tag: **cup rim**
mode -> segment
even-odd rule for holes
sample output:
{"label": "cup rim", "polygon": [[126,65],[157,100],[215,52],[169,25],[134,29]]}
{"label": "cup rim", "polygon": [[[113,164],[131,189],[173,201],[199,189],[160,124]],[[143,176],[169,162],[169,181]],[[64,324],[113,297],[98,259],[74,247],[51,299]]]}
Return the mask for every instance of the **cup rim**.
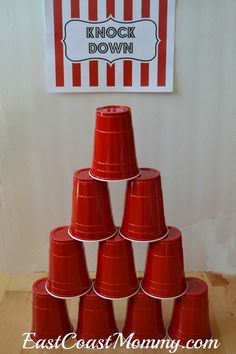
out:
{"label": "cup rim", "polygon": [[186,289],[180,294],[176,296],[172,297],[158,297],[151,294],[145,291],[142,286],[142,282],[140,286],[142,290],[146,295],[147,295],[155,299],[164,300],[173,300],[178,298],[182,296],[187,292],[188,288],[188,284],[186,282]]}
{"label": "cup rim", "polygon": [[133,239],[123,235],[120,231],[120,227],[119,229],[119,233],[123,238],[133,242],[142,243],[148,243],[148,244],[150,243],[159,241],[163,239],[168,236],[169,232],[169,228],[167,226],[167,233],[165,235],[153,240],[139,240]]}
{"label": "cup rim", "polygon": [[47,282],[45,284],[45,288],[48,294],[55,298],[62,299],[66,299],[64,300],[68,299],[79,298],[86,294],[87,293],[92,289],[93,285],[93,283],[91,279],[91,284],[89,288],[90,289],[88,289],[83,293],[79,295],[73,296],[63,296],[65,297],[57,295],[49,291],[48,288],[47,284],[49,283],[48,279]]}
{"label": "cup rim", "polygon": [[93,240],[87,240],[83,239],[73,236],[69,230],[69,226],[68,229],[68,235],[75,240],[81,242],[89,242],[87,243],[101,242],[109,239],[113,237],[117,234],[117,227],[115,228],[115,232],[111,235],[105,238]]}
{"label": "cup rim", "polygon": [[140,289],[141,285],[140,286],[140,281],[138,281],[138,287],[135,291],[135,292],[130,295],[124,297],[114,298],[113,296],[113,298],[102,295],[95,290],[95,284],[94,282],[93,289],[94,291],[98,296],[107,300],[122,300],[127,299],[137,294]]}
{"label": "cup rim", "polygon": [[135,176],[123,179],[107,179],[94,176],[91,172],[91,168],[89,172],[90,177],[96,180],[104,182],[114,182],[123,181],[127,181],[135,179],[141,175],[141,171],[139,168],[139,173],[136,175]]}

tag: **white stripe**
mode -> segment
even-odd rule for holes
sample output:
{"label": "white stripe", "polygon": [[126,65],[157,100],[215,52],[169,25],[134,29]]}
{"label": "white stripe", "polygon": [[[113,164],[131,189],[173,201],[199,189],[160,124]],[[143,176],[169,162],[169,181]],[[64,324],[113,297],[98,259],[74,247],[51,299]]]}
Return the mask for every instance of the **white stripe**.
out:
{"label": "white stripe", "polygon": [[[106,79],[107,77],[106,72],[106,68],[107,62],[104,60],[99,60],[98,63],[98,82],[99,86],[103,87],[106,86]],[[98,5],[98,21],[104,21],[106,18],[107,9],[106,8],[106,0],[99,0]]]}
{"label": "white stripe", "polygon": [[[64,56],[64,86],[67,87],[71,87],[72,85],[72,63],[67,59],[65,55]],[[65,23],[71,19],[71,4],[70,0],[63,0],[62,3],[62,13],[63,31],[63,38],[64,36],[64,29]]]}
{"label": "white stripe", "polygon": [[98,14],[98,21],[102,21],[106,20],[107,17],[106,16],[107,11],[106,4],[106,0],[99,0],[98,3],[97,16]]}
{"label": "white stripe", "polygon": [[[157,85],[157,72],[158,74],[157,67],[158,49],[158,44],[157,46],[157,55],[155,59],[149,63],[149,73],[150,71],[149,80],[149,86],[154,87],[154,89]],[[159,6],[159,1],[155,0],[150,0],[150,17],[156,24],[157,22],[157,27],[158,29],[158,25],[157,20],[158,22]]]}
{"label": "white stripe", "polygon": [[[89,61],[82,61],[81,64],[81,86],[84,88],[89,88]],[[88,20],[88,0],[84,0],[80,1],[80,18],[83,20]]]}
{"label": "white stripe", "polygon": [[[117,60],[115,63],[115,80],[116,90],[114,91],[123,91],[120,89],[123,85],[123,60]],[[116,20],[121,21],[125,20],[124,19],[124,5],[122,0],[115,0],[115,16]]]}
{"label": "white stripe", "polygon": [[115,0],[115,19],[121,21],[125,20],[124,19],[124,4],[122,0]]}
{"label": "white stripe", "polygon": [[168,37],[167,44],[167,48],[166,53],[167,57],[166,64],[166,87],[168,87],[172,92],[173,90],[173,75],[174,47],[174,33],[175,13],[175,0],[168,0],[168,4],[167,29],[167,39]]}
{"label": "white stripe", "polygon": [[135,0],[135,1],[133,0],[134,3],[133,8],[133,21],[138,20],[140,20],[142,16],[142,0]]}
{"label": "white stripe", "polygon": [[[133,60],[132,63],[132,86],[136,86],[136,87],[140,85],[141,73],[141,66],[140,61]],[[133,20],[140,20],[142,13],[142,0],[133,0]]]}

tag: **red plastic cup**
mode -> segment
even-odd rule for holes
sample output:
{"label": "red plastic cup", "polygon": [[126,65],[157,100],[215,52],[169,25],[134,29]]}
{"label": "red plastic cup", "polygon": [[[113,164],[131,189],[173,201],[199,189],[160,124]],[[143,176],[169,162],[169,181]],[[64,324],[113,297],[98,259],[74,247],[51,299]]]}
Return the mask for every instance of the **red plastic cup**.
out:
{"label": "red plastic cup", "polygon": [[166,333],[164,326],[162,314],[161,301],[148,296],[140,289],[137,294],[132,297],[128,300],[127,310],[125,324],[123,330],[123,334],[126,339],[131,333],[134,333],[133,340],[137,339],[141,341],[148,339],[153,340],[162,339],[165,337]]}
{"label": "red plastic cup", "polygon": [[48,340],[52,338],[55,342],[60,335],[61,339],[71,332],[74,332],[69,318],[66,304],[65,300],[55,298],[51,296],[47,293],[45,289],[45,284],[48,278],[43,278],[38,280],[33,284],[32,291],[32,295],[33,299],[32,304],[32,326],[31,333],[35,333],[30,336],[34,342],[36,342],[41,339]]}
{"label": "red plastic cup", "polygon": [[181,231],[174,227],[169,227],[169,232],[167,237],[161,241],[150,243],[147,254],[145,274],[141,285],[143,290],[147,295],[162,299],[175,298],[183,295],[187,291],[187,286],[184,274],[184,267]]}
{"label": "red plastic cup", "polygon": [[96,121],[94,143],[94,149],[92,167],[89,174],[94,178],[100,180],[126,180],[135,178],[141,173],[137,165],[133,129],[131,115],[131,108],[124,106],[108,106],[97,108],[96,113]]}
{"label": "red plastic cup", "polygon": [[128,182],[127,185],[125,207],[122,225],[120,230],[120,234],[127,239],[134,241],[156,241],[166,237],[168,230],[165,221],[163,201],[160,172],[154,169],[148,168],[141,168],[141,175],[134,180]]}
{"label": "red plastic cup", "polygon": [[50,236],[49,268],[49,275],[48,280],[46,283],[46,289],[50,295],[60,298],[67,298],[81,296],[91,288],[92,282],[89,277],[83,243],[73,240],[68,234],[68,226],[64,226],[55,229],[51,231]]}
{"label": "red plastic cup", "polygon": [[[118,331],[115,320],[112,301],[104,299],[96,295],[96,293],[92,290],[80,299],[79,308],[77,329],[76,331],[77,335],[77,339],[84,339],[85,343],[91,339],[97,340],[102,339],[106,340],[109,336],[113,336]],[[114,339],[116,339],[115,336],[110,340]]]}
{"label": "red plastic cup", "polygon": [[188,286],[188,290],[182,297],[175,300],[175,302],[171,322],[168,331],[169,336],[173,340],[180,340],[180,344],[184,346],[188,340],[196,340],[200,339],[203,340],[210,339],[212,336],[209,317],[208,298],[208,289],[207,284],[203,281],[199,279],[195,278],[186,278]]}
{"label": "red plastic cup", "polygon": [[101,241],[112,237],[116,232],[116,228],[113,221],[109,193],[108,184],[104,182],[94,180],[89,175],[89,168],[79,170],[74,173],[73,184],[72,213],[71,224],[68,231],[71,237],[77,240],[84,241]]}
{"label": "red plastic cup", "polygon": [[131,242],[126,240],[118,234],[111,239],[104,241],[99,244],[96,279],[94,286],[94,291],[100,296],[109,299],[114,299],[127,298],[134,295],[138,290],[140,286],[136,274],[132,246]]}

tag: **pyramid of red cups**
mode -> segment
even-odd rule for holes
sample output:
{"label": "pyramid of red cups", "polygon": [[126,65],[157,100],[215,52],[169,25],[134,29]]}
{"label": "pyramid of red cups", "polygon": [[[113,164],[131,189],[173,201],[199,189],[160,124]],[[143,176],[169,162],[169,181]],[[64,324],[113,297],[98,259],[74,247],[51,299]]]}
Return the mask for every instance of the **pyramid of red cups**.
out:
{"label": "pyramid of red cups", "polygon": [[[181,231],[175,227],[166,225],[164,211],[160,172],[153,168],[139,168],[136,159],[134,138],[130,108],[122,106],[108,106],[96,109],[96,121],[94,141],[94,154],[91,168],[86,168],[76,171],[73,178],[72,213],[70,225],[56,228],[50,232],[49,269],[48,278],[40,279],[34,283],[32,288],[33,302],[31,337],[34,342],[40,339],[56,341],[59,336],[64,337],[75,330],[78,339],[83,341],[106,339],[110,337],[115,341],[118,330],[113,309],[113,300],[127,299],[127,309],[122,332],[124,338],[128,338],[130,334],[134,333],[132,338],[140,340],[155,340],[167,338],[178,340],[181,345],[185,345],[189,339],[211,339],[211,330],[209,321],[208,294],[207,284],[202,280],[191,277],[185,277]],[[109,194],[108,181],[126,181],[127,185],[122,225],[118,228],[114,225]],[[138,278],[136,273],[132,246],[132,242],[148,243],[146,265],[143,278]],[[99,241],[96,277],[92,281],[89,277],[83,242],[95,242]],[[73,329],[68,314],[66,300],[74,297],[80,297],[77,328]],[[174,299],[173,313],[167,328],[164,327],[161,302],[166,299]]]}

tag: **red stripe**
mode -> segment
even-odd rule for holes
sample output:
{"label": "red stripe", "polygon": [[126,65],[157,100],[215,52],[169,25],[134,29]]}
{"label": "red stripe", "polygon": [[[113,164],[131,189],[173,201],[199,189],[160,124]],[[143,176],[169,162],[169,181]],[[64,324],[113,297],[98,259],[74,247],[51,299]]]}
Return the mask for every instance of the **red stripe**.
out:
{"label": "red stripe", "polygon": [[64,60],[63,43],[61,42],[63,37],[62,16],[62,0],[53,0],[54,23],[54,34],[55,56],[55,72],[56,86],[59,87],[64,86]]}
{"label": "red stripe", "polygon": [[[81,86],[81,64],[79,63],[73,63],[72,66],[72,76],[73,86]],[[71,0],[71,17],[74,18],[79,18],[80,16],[80,0]]]}
{"label": "red stripe", "polygon": [[133,0],[124,0],[124,19],[125,21],[129,21],[132,20],[133,16]]}
{"label": "red stripe", "polygon": [[[123,67],[123,85],[126,86],[132,86],[132,61],[128,60],[124,60]],[[125,21],[129,21],[132,20],[133,16],[133,0],[124,0],[124,19]]]}
{"label": "red stripe", "polygon": [[159,36],[160,42],[158,48],[158,86],[165,86],[166,84],[166,50],[167,30],[167,16],[168,0],[159,0]]}
{"label": "red stripe", "polygon": [[149,63],[141,63],[141,86],[148,86],[149,84]]}
{"label": "red stripe", "polygon": [[71,17],[74,18],[79,18],[80,16],[80,0],[71,0]]}
{"label": "red stripe", "polygon": [[[90,86],[98,86],[98,61],[94,60],[91,60],[89,63],[89,82]],[[88,0],[88,8],[89,20],[92,21],[97,21],[97,0]]]}
{"label": "red stripe", "polygon": [[[148,86],[149,84],[149,64],[147,63],[141,63],[141,69],[140,67],[141,73],[141,86]],[[150,0],[142,0],[142,18],[149,18],[150,16]]]}
{"label": "red stripe", "polygon": [[97,21],[97,0],[87,0],[89,1],[88,3],[89,11],[88,9],[89,13],[89,20],[93,21],[91,20]]}
{"label": "red stripe", "polygon": [[123,74],[123,85],[126,86],[132,86],[132,61],[130,60],[126,60],[124,61]]}
{"label": "red stripe", "polygon": [[107,14],[106,15],[107,17],[111,16],[114,17],[115,15],[115,0],[107,0],[106,3]]}
{"label": "red stripe", "polygon": [[90,61],[89,64],[89,85],[92,86],[98,86],[98,61]]}
{"label": "red stripe", "polygon": [[[110,65],[110,64],[107,63],[106,67],[107,75],[107,86],[115,86],[115,64]],[[110,16],[115,17],[115,0],[107,0],[106,3],[106,16],[108,17]]]}
{"label": "red stripe", "polygon": [[111,64],[107,64],[106,69],[107,67],[107,86],[115,86],[115,64],[109,65]]}
{"label": "red stripe", "polygon": [[150,0],[142,0],[142,17],[145,18],[149,18],[150,16]]}

